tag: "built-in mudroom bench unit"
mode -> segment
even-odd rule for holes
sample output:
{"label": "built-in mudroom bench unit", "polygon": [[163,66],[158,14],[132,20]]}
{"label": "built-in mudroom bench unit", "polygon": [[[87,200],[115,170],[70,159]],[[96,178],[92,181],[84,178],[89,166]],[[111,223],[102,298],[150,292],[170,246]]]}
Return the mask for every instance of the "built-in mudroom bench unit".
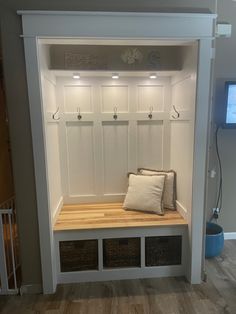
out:
{"label": "built-in mudroom bench unit", "polygon": [[82,12],[19,11],[22,17],[34,157],[43,285],[44,293],[53,293],[58,283],[172,276],[185,276],[192,283],[200,283],[203,275],[204,265],[205,187],[207,155],[208,119],[211,80],[212,48],[214,37],[214,24],[215,16],[211,14]]}
{"label": "built-in mudroom bench unit", "polygon": [[187,238],[187,221],[176,211],[167,211],[165,216],[159,216],[155,214],[132,211],[124,211],[122,207],[122,203],[108,203],[103,204],[93,204],[67,205],[63,207],[54,226],[55,244],[55,248],[57,255],[58,283],[98,280],[104,280],[151,277],[162,276],[176,276],[185,274],[186,260]]}

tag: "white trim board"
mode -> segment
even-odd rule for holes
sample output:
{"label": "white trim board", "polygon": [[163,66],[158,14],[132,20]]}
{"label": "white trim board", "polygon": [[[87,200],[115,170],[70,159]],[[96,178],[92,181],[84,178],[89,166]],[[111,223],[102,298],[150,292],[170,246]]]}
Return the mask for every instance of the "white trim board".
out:
{"label": "white trim board", "polygon": [[232,240],[236,239],[236,232],[224,232],[224,239],[227,240]]}
{"label": "white trim board", "polygon": [[95,16],[130,16],[135,16],[140,17],[147,16],[151,16],[160,17],[158,16],[167,17],[172,17],[174,13],[174,15],[179,17],[180,18],[186,17],[205,18],[213,18],[211,19],[217,18],[217,14],[205,13],[175,13],[151,12],[125,12],[103,11],[47,11],[43,10],[39,11],[35,10],[18,10],[17,13],[19,15],[71,15],[75,15],[79,16],[83,15],[88,16],[86,15]]}
{"label": "white trim board", "polygon": [[54,226],[56,222],[61,210],[63,206],[64,201],[63,197],[61,197],[58,202],[58,204],[55,210],[54,209],[53,218],[52,225]]}
{"label": "white trim board", "polygon": [[58,284],[76,283],[85,282],[94,282],[103,281],[131,279],[146,278],[170,277],[185,276],[185,267],[182,265],[171,265],[173,266],[145,267],[143,268],[139,267],[127,269],[111,269],[99,271],[95,270],[96,271],[86,271],[76,272],[58,273]]}
{"label": "white trim board", "polygon": [[[127,46],[134,45],[149,46],[153,45],[158,46],[166,46],[181,45],[181,46],[193,44],[195,40],[189,39],[164,39],[166,38],[147,40],[149,41],[145,42],[141,39],[131,39],[133,38],[116,40],[110,39],[106,39],[106,42],[104,42],[100,39],[93,38],[93,44],[96,45],[101,45],[108,44],[112,46],[113,45],[119,45],[124,46],[129,45]],[[46,37],[39,40],[43,44],[47,44],[68,45],[89,45],[91,42],[91,38],[85,38],[81,39],[73,38],[46,38]]]}
{"label": "white trim board", "polygon": [[19,291],[21,296],[27,294],[25,295],[34,294],[41,294],[42,292],[42,285],[40,284],[32,284],[30,285],[23,285],[20,287],[20,291]]}
{"label": "white trim board", "polygon": [[186,208],[177,200],[176,203],[177,211],[181,214],[184,219],[188,221],[188,212]]}
{"label": "white trim board", "polygon": [[23,37],[59,37],[63,38],[67,37],[71,38],[75,37],[80,38],[96,38],[119,39],[124,38],[129,39],[171,39],[175,38],[182,39],[197,39],[202,38],[209,39],[214,37],[213,27],[213,20],[217,17],[213,14],[209,14],[153,13],[114,12],[83,12],[75,11],[71,12],[49,11],[18,11],[18,14],[22,15],[23,27]]}

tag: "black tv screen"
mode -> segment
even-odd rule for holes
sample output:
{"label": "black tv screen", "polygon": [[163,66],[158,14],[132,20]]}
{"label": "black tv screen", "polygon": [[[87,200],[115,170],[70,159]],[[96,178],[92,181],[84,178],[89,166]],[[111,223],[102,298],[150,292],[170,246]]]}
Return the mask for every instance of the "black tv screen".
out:
{"label": "black tv screen", "polygon": [[229,82],[230,81],[226,82],[226,112],[225,116],[224,127],[229,128],[236,128],[236,81],[232,82],[233,81]]}

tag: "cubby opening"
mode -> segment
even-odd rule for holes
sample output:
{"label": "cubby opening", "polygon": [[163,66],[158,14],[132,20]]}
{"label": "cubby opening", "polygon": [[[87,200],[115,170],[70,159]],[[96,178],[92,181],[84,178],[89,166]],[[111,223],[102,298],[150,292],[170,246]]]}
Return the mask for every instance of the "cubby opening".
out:
{"label": "cubby opening", "polygon": [[98,270],[98,240],[75,240],[73,241],[60,241],[59,245],[60,257],[60,271],[63,272],[88,271],[86,270]]}
{"label": "cubby opening", "polygon": [[103,264],[104,268],[120,268],[137,267],[141,267],[141,255],[140,242],[140,238],[120,238],[118,239],[107,239],[103,240]]}
{"label": "cubby opening", "polygon": [[[163,236],[152,236],[144,237],[144,246],[141,248],[141,237],[122,237],[118,238],[102,239],[102,246],[103,250],[99,253],[98,247],[98,240],[83,240],[59,241],[60,263],[60,270],[62,273],[73,272],[94,271],[99,270],[99,254],[100,254],[102,263],[100,267],[103,270],[138,268],[144,267],[151,268],[149,267],[182,265],[182,244],[183,242],[182,235]],[[142,256],[145,256],[144,265],[141,265]]]}
{"label": "cubby opening", "polygon": [[145,237],[145,264],[147,267],[156,266],[177,265],[181,265],[182,253],[182,236],[161,236],[157,237]]}

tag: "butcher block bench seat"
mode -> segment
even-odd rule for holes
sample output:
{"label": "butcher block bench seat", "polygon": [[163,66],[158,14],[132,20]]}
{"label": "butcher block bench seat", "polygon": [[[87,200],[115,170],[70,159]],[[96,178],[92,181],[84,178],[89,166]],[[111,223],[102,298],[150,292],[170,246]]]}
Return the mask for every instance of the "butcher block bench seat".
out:
{"label": "butcher block bench seat", "polygon": [[136,211],[127,211],[122,208],[122,203],[94,203],[92,204],[80,204],[64,205],[61,210],[54,226],[54,231],[77,230],[109,229],[115,228],[146,227],[151,227],[155,226],[159,227],[182,226],[187,226],[187,221],[182,217],[178,211],[173,211],[167,210],[164,216],[160,216],[156,214]]}

